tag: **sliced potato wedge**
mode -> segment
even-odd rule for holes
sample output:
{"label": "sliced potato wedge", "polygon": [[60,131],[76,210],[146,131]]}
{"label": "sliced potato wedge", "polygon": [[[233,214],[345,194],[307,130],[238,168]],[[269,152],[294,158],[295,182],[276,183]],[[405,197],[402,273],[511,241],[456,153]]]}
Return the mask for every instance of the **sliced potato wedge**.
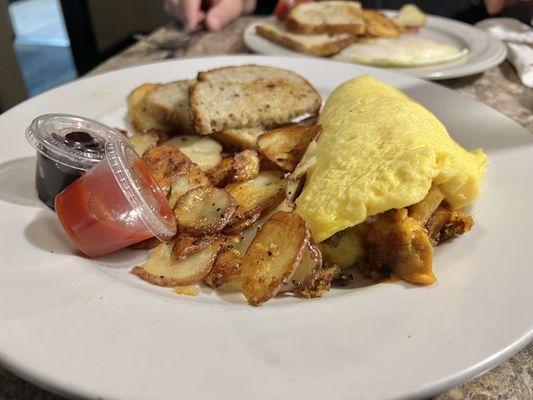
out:
{"label": "sliced potato wedge", "polygon": [[127,101],[128,105],[128,117],[135,130],[140,133],[157,132],[167,132],[171,131],[171,128],[154,117],[146,111],[146,98],[149,92],[161,84],[150,83],[146,83],[134,89],[130,94]]}
{"label": "sliced potato wedge", "polygon": [[222,144],[227,149],[231,151],[239,151],[249,149],[253,150],[257,148],[257,138],[266,131],[260,127],[254,128],[230,129],[214,133],[211,136]]}
{"label": "sliced potato wedge", "polygon": [[188,165],[181,175],[179,175],[173,179],[170,188],[169,204],[173,209],[179,197],[191,190],[200,187],[207,187],[212,185],[209,179],[197,165],[193,163],[189,163]]}
{"label": "sliced potato wedge", "polygon": [[234,159],[231,155],[222,156],[221,163],[206,173],[213,186],[220,187],[222,188],[232,181],[234,173]]}
{"label": "sliced potato wedge", "polygon": [[156,247],[162,243],[160,240],[155,237],[150,238],[137,243],[130,245],[129,248],[134,249],[152,249]]}
{"label": "sliced potato wedge", "polygon": [[142,159],[149,169],[163,192],[168,193],[168,192],[173,181],[179,176],[187,173],[190,160],[176,148],[168,146],[158,146],[149,150],[143,154]]}
{"label": "sliced potato wedge", "polygon": [[301,261],[294,273],[282,287],[279,292],[290,292],[304,288],[309,284],[308,280],[312,278],[317,271],[322,268],[322,258],[321,253],[318,247],[311,239],[304,250]]}
{"label": "sliced potato wedge", "polygon": [[320,134],[322,128],[318,125],[309,127],[302,125],[292,125],[276,129],[266,132],[260,136],[257,143],[261,155],[279,168],[284,171],[290,172],[294,170],[300,161],[311,141],[316,140]]}
{"label": "sliced potato wedge", "polygon": [[132,273],[142,279],[148,282],[159,286],[172,287],[189,285],[201,281],[210,271],[221,247],[220,241],[216,241],[202,250],[192,254],[183,260],[178,261],[173,258],[173,243],[163,243],[154,249],[145,263],[132,269]]}
{"label": "sliced potato wedge", "polygon": [[192,254],[196,253],[202,250],[211,245],[214,241],[219,240],[219,237],[214,235],[201,237],[199,238],[191,235],[181,234],[175,239],[173,247],[173,256],[175,260],[180,261],[185,259]]}
{"label": "sliced potato wedge", "polygon": [[235,154],[234,159],[233,167],[234,173],[232,179],[235,182],[248,181],[254,179],[259,175],[260,167],[260,161],[259,156],[257,152],[253,150],[245,150]]}
{"label": "sliced potato wedge", "polygon": [[212,187],[200,187],[191,190],[179,198],[174,208],[174,215],[180,232],[196,236],[211,235],[220,231],[227,225],[237,208],[237,202],[226,190]]}
{"label": "sliced potato wedge", "polygon": [[[230,224],[228,225],[240,224],[245,227],[249,227],[260,217],[275,207],[284,199],[285,195],[284,191],[285,183],[282,179],[282,173],[278,171],[263,171],[254,179],[250,181],[230,184],[225,188],[238,203],[238,207]],[[242,220],[249,220],[253,219],[252,223],[246,223]],[[233,234],[239,233],[239,230],[233,230]]]}
{"label": "sliced potato wedge", "polygon": [[235,276],[240,274],[241,268],[240,258],[241,254],[237,249],[228,247],[220,252],[215,261],[213,267],[209,273],[204,279],[204,282],[212,288],[216,288],[228,282]]}
{"label": "sliced potato wedge", "polygon": [[249,303],[253,305],[259,305],[276,295],[282,286],[294,272],[300,263],[305,249],[310,238],[310,234],[305,222],[298,214],[281,211],[275,214],[259,229],[242,260],[242,290]]}
{"label": "sliced potato wedge", "polygon": [[141,156],[147,151],[155,147],[159,140],[159,136],[153,132],[148,132],[150,133],[138,134],[128,137],[129,141],[138,155]]}
{"label": "sliced potato wedge", "polygon": [[211,170],[219,165],[222,160],[222,146],[215,140],[206,136],[192,136],[178,135],[162,143],[162,145],[176,147],[192,161],[196,164],[205,172]]}

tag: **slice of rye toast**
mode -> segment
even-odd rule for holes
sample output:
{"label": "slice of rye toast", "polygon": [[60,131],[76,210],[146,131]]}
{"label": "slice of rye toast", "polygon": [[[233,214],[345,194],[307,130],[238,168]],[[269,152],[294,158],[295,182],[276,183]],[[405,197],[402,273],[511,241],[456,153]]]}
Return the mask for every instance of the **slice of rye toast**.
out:
{"label": "slice of rye toast", "polygon": [[203,135],[230,129],[240,129],[250,127],[258,127],[269,128],[288,123],[302,115],[317,115],[321,106],[321,97],[315,88],[306,80],[293,72],[273,67],[253,65],[240,66],[226,67],[198,73],[197,81],[190,89],[189,99],[193,123],[197,133]]}
{"label": "slice of rye toast", "polygon": [[286,22],[288,30],[296,33],[309,34],[318,34],[322,33],[331,34],[338,34],[345,33],[353,35],[362,35],[365,31],[365,24],[363,20],[361,6],[359,2],[339,1],[328,1],[326,2],[313,2],[300,4],[291,10]]}
{"label": "slice of rye toast", "polygon": [[147,94],[146,101],[146,110],[157,120],[174,127],[177,133],[190,135],[195,133],[190,113],[189,98],[189,89],[196,82],[193,80],[180,80],[157,86]]}
{"label": "slice of rye toast", "polygon": [[315,56],[324,57],[336,54],[355,41],[355,36],[348,34],[339,34],[335,35],[321,34],[315,34],[311,35],[295,33],[288,31],[284,24],[277,22],[275,23],[262,24],[256,26],[256,33],[261,36],[280,45],[297,51],[303,53]]}

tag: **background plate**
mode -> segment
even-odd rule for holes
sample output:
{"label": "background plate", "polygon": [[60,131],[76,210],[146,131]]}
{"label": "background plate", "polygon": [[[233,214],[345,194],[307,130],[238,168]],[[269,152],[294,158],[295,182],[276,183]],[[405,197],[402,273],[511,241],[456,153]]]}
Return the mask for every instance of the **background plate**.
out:
{"label": "background plate", "polygon": [[[501,63],[506,57],[507,52],[505,46],[502,42],[485,32],[470,25],[449,19],[435,16],[428,16],[426,26],[417,33],[411,35],[453,45],[461,49],[466,47],[469,51],[468,55],[457,61],[430,66],[411,68],[387,68],[387,69],[407,74],[418,78],[434,80],[445,79],[466,76],[482,72]],[[247,47],[254,52],[267,55],[311,57],[311,56],[288,49],[264,38],[255,33],[255,26],[261,22],[248,25],[244,33],[244,40]],[[394,12],[385,9],[386,14],[393,14]],[[274,17],[269,19],[273,21]]]}
{"label": "background plate", "polygon": [[[121,70],[73,82],[25,102],[0,116],[0,132],[3,144],[0,148],[0,206],[3,258],[0,267],[0,362],[20,375],[55,392],[92,398],[123,399],[215,398],[225,400],[239,398],[268,399],[381,399],[426,397],[471,378],[506,359],[531,340],[533,331],[533,303],[530,232],[533,219],[533,186],[529,184],[532,174],[533,139],[523,128],[488,107],[431,83],[379,69],[307,58],[237,56],[170,61]],[[136,279],[129,272],[146,254],[128,250],[95,261],[81,257],[67,240],[53,214],[37,201],[33,188],[35,153],[24,137],[24,130],[36,115],[51,112],[75,113],[121,127],[125,126],[126,97],[133,88],[145,82],[192,78],[202,69],[247,63],[272,65],[296,71],[311,81],[325,98],[341,82],[366,72],[403,90],[437,114],[461,144],[470,149],[483,146],[490,160],[483,192],[473,211],[476,223],[471,234],[437,248],[434,264],[438,282],[425,288],[402,283],[373,285],[356,290],[338,289],[321,299],[304,301],[288,297],[275,299],[258,308],[246,305],[242,297],[222,297],[206,288],[198,298],[181,297]]]}

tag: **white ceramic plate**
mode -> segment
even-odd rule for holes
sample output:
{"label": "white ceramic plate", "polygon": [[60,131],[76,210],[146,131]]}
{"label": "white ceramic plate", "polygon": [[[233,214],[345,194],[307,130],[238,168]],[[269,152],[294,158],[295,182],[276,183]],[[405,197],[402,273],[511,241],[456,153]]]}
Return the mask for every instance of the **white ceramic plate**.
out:
{"label": "white ceramic plate", "polygon": [[[415,34],[408,34],[414,37],[419,37],[453,45],[460,49],[467,48],[469,52],[466,56],[456,61],[437,65],[412,68],[386,68],[395,71],[404,73],[418,78],[436,80],[466,76],[482,72],[501,63],[506,57],[506,47],[502,42],[482,30],[467,24],[449,19],[435,16],[429,16],[425,27]],[[311,57],[284,47],[255,34],[255,27],[259,22],[248,26],[244,33],[244,41],[248,48],[257,53],[278,56],[292,56]],[[394,12],[384,11],[389,14]]]}
{"label": "white ceramic plate", "polygon": [[[528,343],[533,333],[533,280],[531,235],[533,190],[532,179],[533,138],[522,128],[490,108],[437,85],[383,70],[307,58],[236,56],[171,61],[135,67],[80,80],[33,98],[0,116],[0,202],[2,257],[0,268],[0,362],[22,376],[55,392],[91,398],[120,399],[257,399],[389,399],[426,397],[462,382],[498,364]],[[405,91],[435,113],[466,148],[484,147],[490,160],[482,194],[473,211],[476,223],[472,233],[438,248],[435,257],[436,285],[417,287],[402,283],[373,285],[355,290],[337,289],[321,299],[306,301],[287,297],[274,299],[259,308],[248,306],[241,297],[223,297],[205,288],[197,298],[175,296],[170,290],[152,286],[129,274],[129,269],[143,258],[145,253],[128,250],[97,260],[80,257],[63,233],[54,215],[37,201],[33,188],[35,153],[23,136],[25,128],[36,115],[51,112],[75,113],[117,126],[125,126],[126,95],[140,83],[192,78],[202,69],[246,63],[267,64],[294,70],[310,80],[325,98],[341,82],[366,72]]]}

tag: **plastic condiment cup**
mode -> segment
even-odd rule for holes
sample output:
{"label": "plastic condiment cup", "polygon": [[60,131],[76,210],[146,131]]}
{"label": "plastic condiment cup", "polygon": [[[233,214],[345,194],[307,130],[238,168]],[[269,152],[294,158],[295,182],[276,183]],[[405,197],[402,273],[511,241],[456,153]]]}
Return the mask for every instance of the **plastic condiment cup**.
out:
{"label": "plastic condiment cup", "polygon": [[111,141],[126,140],[119,132],[105,125],[89,119],[67,114],[45,114],[34,119],[26,131],[26,136],[29,142],[37,151],[36,175],[35,182],[38,195],[41,201],[53,209],[55,196],[105,157],[105,144]]}
{"label": "plastic condiment cup", "polygon": [[123,141],[116,141],[105,144],[105,158],[55,197],[56,212],[64,229],[80,250],[91,258],[106,254],[155,236],[162,241],[167,241],[176,234],[176,225],[172,210],[166,197],[160,189],[149,170],[129,144]]}

